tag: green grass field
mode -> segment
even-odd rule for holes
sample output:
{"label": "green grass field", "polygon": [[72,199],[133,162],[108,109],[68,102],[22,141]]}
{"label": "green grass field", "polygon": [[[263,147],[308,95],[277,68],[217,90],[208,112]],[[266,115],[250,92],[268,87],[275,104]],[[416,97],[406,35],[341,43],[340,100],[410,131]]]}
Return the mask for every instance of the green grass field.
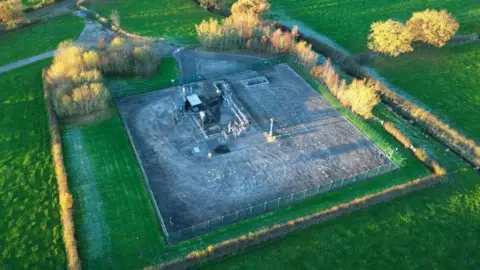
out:
{"label": "green grass field", "polygon": [[[375,21],[384,20],[391,18],[396,20],[405,21],[411,16],[412,12],[423,10],[427,8],[436,9],[446,9],[454,15],[460,23],[460,33],[467,33],[480,32],[480,7],[477,1],[465,0],[438,0],[434,1],[414,0],[385,0],[381,1],[371,0],[346,0],[324,1],[302,0],[295,1],[289,0],[271,0],[273,17],[279,19],[292,19],[301,22],[313,30],[328,37],[341,46],[353,53],[359,53],[367,50],[367,37],[369,33],[371,23]],[[298,27],[302,32],[302,25]]]}
{"label": "green grass field", "polygon": [[69,183],[74,199],[76,231],[81,259],[86,269],[96,269],[115,268],[128,269],[139,268],[146,265],[161,253],[162,240],[153,210],[143,186],[142,178],[131,150],[119,117],[115,116],[103,121],[88,126],[68,126],[63,128],[62,133],[67,170],[69,178]]}
{"label": "green grass field", "polygon": [[50,148],[50,139],[41,78],[41,69],[49,65],[51,60],[47,60],[23,68],[0,75],[0,84],[2,89],[0,93],[0,249],[0,269],[30,269],[34,268],[43,269],[66,269],[66,258],[62,236],[58,199],[57,187]]}
{"label": "green grass field", "polygon": [[302,231],[295,232],[277,241],[267,243],[251,248],[244,253],[225,258],[203,265],[202,269],[365,269],[476,269],[480,264],[480,256],[478,252],[480,224],[480,178],[477,173],[470,171],[462,171],[454,175],[455,180],[416,192],[387,203],[381,204]]}
{"label": "green grass field", "polygon": [[428,49],[407,54],[394,59],[387,57],[378,58],[370,64],[382,76],[387,78],[389,82],[433,110],[433,113],[450,123],[471,138],[476,138],[480,144],[480,115],[479,111],[480,105],[480,42],[443,48]]}
{"label": "green grass field", "polygon": [[112,10],[117,9],[121,18],[121,27],[127,31],[141,35],[162,38],[172,41],[184,43],[197,43],[194,25],[199,24],[202,20],[218,16],[205,10],[191,0],[159,0],[155,1],[141,0],[120,0],[118,1],[99,1],[89,4],[89,8],[91,8],[99,13],[103,16],[108,18]]}
{"label": "green grass field", "polygon": [[[85,125],[69,125],[62,128],[64,151],[70,187],[75,201],[75,219],[80,255],[84,266],[88,269],[120,268],[125,269],[140,268],[155,262],[163,253],[164,243],[152,207],[144,187],[142,177],[123,126],[116,110],[112,109],[113,113],[108,119]],[[169,87],[172,79],[177,79],[178,74],[174,58],[164,58],[161,63],[159,73],[152,78],[109,78],[109,87],[113,96],[124,96]]]}
{"label": "green grass field", "polygon": [[84,26],[83,21],[79,18],[69,15],[52,19],[45,22],[32,25],[9,32],[0,37],[0,66],[4,65],[56,49],[57,45],[62,41],[69,39],[76,39],[80,34]]}

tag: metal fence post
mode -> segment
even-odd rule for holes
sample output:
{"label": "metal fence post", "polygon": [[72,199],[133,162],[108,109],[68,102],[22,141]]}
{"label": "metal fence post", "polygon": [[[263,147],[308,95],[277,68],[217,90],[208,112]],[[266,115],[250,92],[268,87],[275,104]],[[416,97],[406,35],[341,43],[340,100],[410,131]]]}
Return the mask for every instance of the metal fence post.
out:
{"label": "metal fence post", "polygon": [[356,182],[356,175],[354,175],[353,178],[353,182]]}
{"label": "metal fence post", "polygon": [[365,174],[364,180],[366,180],[368,176],[370,170],[368,170]]}
{"label": "metal fence post", "polygon": [[278,203],[277,201],[278,207],[280,207],[280,199],[282,198],[278,198]]}
{"label": "metal fence post", "polygon": [[236,219],[238,219],[239,211],[237,211],[236,214]]}
{"label": "metal fence post", "polygon": [[305,201],[307,189],[305,189],[304,192],[304,197],[303,195]]}
{"label": "metal fence post", "polygon": [[195,230],[195,225],[193,225],[192,228],[192,232],[196,231]]}
{"label": "metal fence post", "polygon": [[224,221],[224,216],[222,214],[222,224]]}
{"label": "metal fence post", "polygon": [[207,229],[209,229],[209,224],[210,220],[208,220],[207,223]]}
{"label": "metal fence post", "polygon": [[333,181],[330,181],[329,190],[330,192],[332,188],[332,185]]}
{"label": "metal fence post", "polygon": [[292,192],[291,197],[291,204],[293,202],[293,198],[294,194]]}
{"label": "metal fence post", "polygon": [[344,186],[344,182],[345,178],[342,178],[342,182],[341,186],[343,187]]}
{"label": "metal fence post", "polygon": [[265,202],[264,205],[264,213],[266,210],[267,202]]}
{"label": "metal fence post", "polygon": [[319,194],[319,191],[320,185],[318,185],[317,188],[316,194]]}
{"label": "metal fence post", "polygon": [[376,176],[378,176],[380,171],[380,167],[377,168]]}
{"label": "metal fence post", "polygon": [[253,206],[251,206],[250,208],[250,212],[252,215],[253,211]]}

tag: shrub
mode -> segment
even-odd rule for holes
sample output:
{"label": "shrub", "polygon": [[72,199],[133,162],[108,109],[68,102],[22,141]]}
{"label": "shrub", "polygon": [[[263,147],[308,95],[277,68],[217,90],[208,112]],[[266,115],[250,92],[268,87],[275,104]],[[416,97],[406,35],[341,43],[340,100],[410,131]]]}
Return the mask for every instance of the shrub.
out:
{"label": "shrub", "polygon": [[240,0],[232,6],[232,12],[230,16],[220,21],[210,18],[208,21],[204,20],[199,24],[195,26],[198,38],[201,44],[208,49],[214,49],[237,50],[247,49],[251,51],[276,54],[283,53],[290,53],[294,55],[297,63],[309,70],[316,65],[317,59],[316,53],[312,51],[312,46],[304,41],[296,42],[299,35],[297,27],[295,27],[290,31],[283,31],[280,29],[274,29],[273,25],[262,20],[261,16],[268,10],[270,6],[266,0]]}
{"label": "shrub", "polygon": [[439,11],[428,9],[421,12],[415,12],[406,24],[409,31],[413,35],[413,40],[425,42],[437,47],[443,47],[455,34],[459,28],[459,24],[453,16],[445,10]]}
{"label": "shrub", "polygon": [[113,25],[118,28],[120,27],[120,16],[119,12],[115,9],[113,10],[112,10],[109,17],[110,17],[110,21],[111,20]]}
{"label": "shrub", "polygon": [[270,9],[270,5],[267,0],[239,0],[233,4],[231,8],[231,11],[232,15],[241,14],[247,14],[245,13],[253,14],[259,16],[260,16]]}
{"label": "shrub", "polygon": [[94,51],[88,51],[83,54],[83,60],[87,68],[91,69],[98,68],[100,65],[100,58],[98,53]]}
{"label": "shrub", "polygon": [[403,53],[414,51],[411,45],[413,39],[413,35],[409,32],[406,26],[399,22],[394,21],[390,19],[388,21],[382,22],[374,22],[371,26],[371,32],[367,39],[369,39],[368,48],[376,52],[388,54],[395,57]]}
{"label": "shrub", "polygon": [[374,82],[369,81],[365,79],[361,80],[354,79],[350,85],[347,85],[346,80],[340,80],[339,75],[335,70],[331,63],[331,59],[329,59],[322,65],[313,67],[310,71],[311,74],[315,79],[323,81],[330,92],[345,106],[349,108],[354,112],[362,116],[367,119],[372,117],[372,110],[380,101],[377,86]]}
{"label": "shrub", "polygon": [[384,125],[385,130],[389,133],[393,135],[396,139],[402,143],[405,147],[410,148],[412,144],[409,138],[405,135],[404,135],[402,131],[398,129],[390,122],[386,122]]}
{"label": "shrub", "polygon": [[480,166],[480,148],[475,141],[464,136],[456,130],[440,120],[436,116],[404,98],[380,83],[378,83],[380,92],[383,101],[395,109],[404,116],[417,122],[426,127],[429,132],[439,140],[460,153],[464,157],[476,166]]}
{"label": "shrub", "polygon": [[57,182],[60,205],[60,210],[63,236],[67,257],[69,269],[81,269],[81,263],[76,243],[73,216],[73,198],[69,191],[66,170],[64,164],[61,142],[61,138],[57,122],[58,121],[53,110],[50,87],[47,78],[46,79],[47,73],[45,69],[42,72],[43,83],[46,100],[46,104],[48,116],[53,158]]}
{"label": "shrub", "polygon": [[3,0],[5,1],[0,1],[0,24],[6,25],[8,27],[14,27],[20,23],[22,21],[23,17],[22,6],[22,2],[19,0]]}
{"label": "shrub", "polygon": [[362,116],[367,119],[372,117],[372,109],[381,101],[377,93],[377,90],[367,83],[367,79],[359,80],[355,79],[348,87],[343,93],[337,90],[338,96],[340,100],[345,105],[350,108],[354,112]]}
{"label": "shrub", "polygon": [[103,78],[102,73],[116,75],[152,75],[157,71],[160,59],[148,45],[143,43],[139,44],[135,44],[117,36],[104,50],[98,51],[85,51],[83,47],[77,45],[73,45],[72,42],[62,42],[59,46],[54,58],[53,63],[47,72],[46,79],[52,92],[52,97],[54,109],[58,116],[63,117],[68,117],[76,115],[86,115],[103,109],[107,107],[110,96],[108,90],[103,83]]}
{"label": "shrub", "polygon": [[105,50],[100,52],[100,68],[103,73],[111,75],[118,75],[135,76],[139,75],[146,76],[152,75],[157,72],[160,61],[160,59],[149,45],[142,43],[137,44],[116,36]]}
{"label": "shrub", "polygon": [[302,41],[297,43],[296,44],[293,48],[293,52],[296,58],[296,62],[298,63],[307,70],[311,69],[316,65],[318,56],[317,55],[312,49],[312,45],[309,45],[306,41]]}
{"label": "shrub", "polygon": [[223,33],[222,28],[217,19],[210,18],[209,21],[203,20],[199,25],[195,25],[195,27],[198,38],[202,44],[204,46],[208,48],[218,48],[220,44],[219,43],[221,37]]}
{"label": "shrub", "polygon": [[64,42],[60,44],[55,56],[53,63],[46,73],[46,79],[49,85],[49,89],[52,93],[53,106],[58,116],[63,117],[69,117],[75,115],[85,115],[106,108],[109,96],[108,91],[104,85],[102,75],[98,69],[99,61],[98,53],[92,51],[87,52],[81,47],[68,42]]}

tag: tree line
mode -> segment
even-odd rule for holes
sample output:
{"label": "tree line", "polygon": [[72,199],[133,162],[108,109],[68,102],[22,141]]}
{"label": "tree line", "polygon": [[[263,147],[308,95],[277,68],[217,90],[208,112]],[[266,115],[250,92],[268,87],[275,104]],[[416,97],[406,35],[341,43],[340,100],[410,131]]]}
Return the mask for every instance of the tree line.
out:
{"label": "tree line", "polygon": [[428,9],[421,12],[414,12],[411,18],[404,24],[400,22],[390,19],[386,21],[374,22],[371,26],[371,31],[368,37],[368,47],[373,51],[390,55],[395,57],[403,53],[410,52],[414,50],[412,43],[417,41],[426,43],[438,47],[443,47],[455,34],[459,28],[459,24],[453,16],[445,10],[439,11]]}
{"label": "tree line", "polygon": [[160,59],[148,44],[130,42],[123,38],[117,37],[108,44],[100,43],[101,50],[87,50],[80,45],[76,45],[69,41],[60,43],[52,64],[46,72],[46,77],[51,95],[54,109],[57,115],[62,118],[81,115],[87,115],[93,112],[101,110],[107,107],[110,96],[109,92],[104,83],[103,75],[142,76],[148,76],[157,72],[160,61]]}
{"label": "tree line", "polygon": [[363,117],[368,118],[372,116],[371,110],[380,101],[374,81],[364,80],[353,80],[349,85],[346,80],[341,80],[329,59],[322,65],[318,65],[318,56],[306,41],[299,40],[298,28],[294,27],[291,31],[284,31],[275,28],[273,24],[263,19],[264,14],[269,10],[270,4],[265,0],[240,0],[232,5],[230,16],[220,21],[215,19],[205,20],[195,27],[201,44],[208,49],[219,50],[244,50],[272,54],[290,54],[294,56],[297,63],[312,74],[315,78],[323,81],[331,92],[347,107]]}

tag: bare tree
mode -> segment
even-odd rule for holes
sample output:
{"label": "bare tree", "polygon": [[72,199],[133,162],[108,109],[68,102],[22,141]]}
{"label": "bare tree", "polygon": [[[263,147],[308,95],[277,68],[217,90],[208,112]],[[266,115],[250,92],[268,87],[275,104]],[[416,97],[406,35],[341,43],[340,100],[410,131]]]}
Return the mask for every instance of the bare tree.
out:
{"label": "bare tree", "polygon": [[120,16],[119,12],[115,9],[113,10],[112,10],[109,17],[110,17],[110,19],[115,27],[119,28],[120,26]]}

